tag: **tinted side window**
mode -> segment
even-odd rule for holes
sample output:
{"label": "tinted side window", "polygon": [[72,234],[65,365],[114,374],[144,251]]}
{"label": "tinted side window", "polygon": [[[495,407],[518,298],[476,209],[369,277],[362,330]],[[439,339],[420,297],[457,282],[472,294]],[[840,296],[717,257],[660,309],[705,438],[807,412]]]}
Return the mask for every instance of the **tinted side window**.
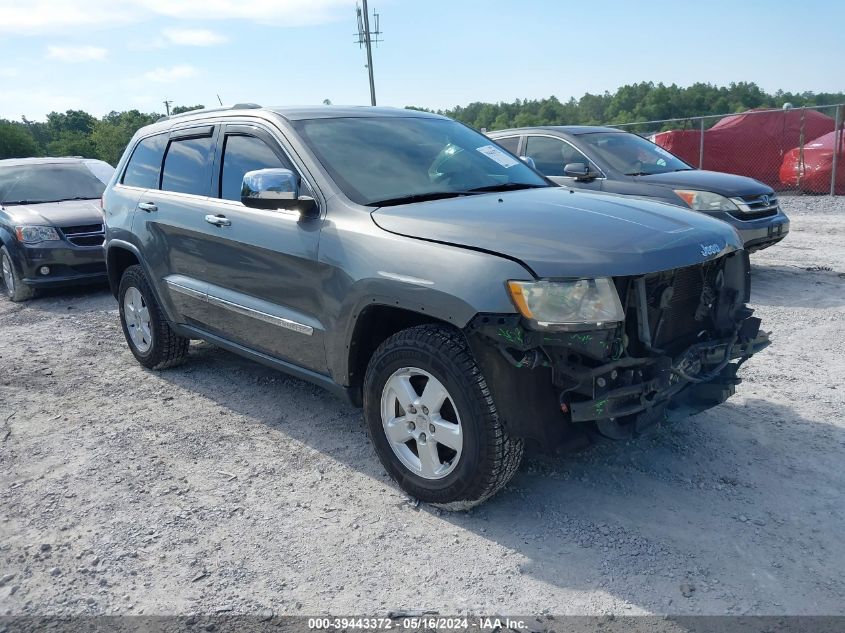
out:
{"label": "tinted side window", "polygon": [[227,135],[224,146],[219,195],[221,199],[240,200],[243,177],[246,172],[254,170],[269,168],[290,168],[266,143],[257,137],[242,135]]}
{"label": "tinted side window", "polygon": [[167,134],[159,134],[144,139],[139,142],[132,154],[123,176],[122,183],[128,186],[147,188],[158,188],[159,173],[168,136]]}
{"label": "tinted side window", "polygon": [[589,164],[588,159],[578,150],[569,144],[559,139],[542,136],[529,136],[527,140],[526,154],[533,159],[538,170],[546,176],[564,176],[564,168],[566,164],[579,162]]}
{"label": "tinted side window", "polygon": [[212,170],[213,154],[213,137],[178,139],[171,141],[164,163],[161,190],[200,195],[208,195],[209,191]]}
{"label": "tinted side window", "polygon": [[513,154],[517,155],[520,137],[518,136],[514,136],[512,137],[508,137],[496,139],[496,142],[503,147]]}

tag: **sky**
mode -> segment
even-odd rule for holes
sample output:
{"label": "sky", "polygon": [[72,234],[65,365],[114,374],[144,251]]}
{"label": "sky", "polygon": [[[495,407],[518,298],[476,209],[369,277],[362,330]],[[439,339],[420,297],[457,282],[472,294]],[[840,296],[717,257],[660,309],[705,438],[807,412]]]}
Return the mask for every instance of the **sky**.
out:
{"label": "sky", "polygon": [[[372,53],[378,105],[446,108],[481,101],[495,102],[555,96],[562,101],[588,92],[601,93],[629,83],[649,81],[686,86],[699,81],[723,85],[738,81],[753,81],[766,90],[833,92],[845,90],[845,36],[845,1],[805,0],[799,3],[780,0],[681,0],[657,2],[575,0],[369,0],[370,10],[380,13],[381,41]],[[0,118],[42,120],[48,112],[81,108],[99,117],[112,110],[164,111],[164,99],[179,105],[216,105],[250,101],[265,105],[314,104],[329,98],[335,104],[369,104],[369,90],[365,53],[356,43],[355,0],[0,0]]]}

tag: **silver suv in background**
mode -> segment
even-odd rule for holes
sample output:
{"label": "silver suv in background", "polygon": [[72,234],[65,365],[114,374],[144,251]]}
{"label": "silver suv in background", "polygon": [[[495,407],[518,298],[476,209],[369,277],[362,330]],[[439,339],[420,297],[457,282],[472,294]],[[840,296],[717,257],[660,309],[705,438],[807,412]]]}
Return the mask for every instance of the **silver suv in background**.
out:
{"label": "silver suv in background", "polygon": [[104,196],[108,272],[129,349],[143,366],[161,370],[184,361],[190,339],[202,339],[322,386],[362,407],[371,438],[385,469],[408,493],[424,501],[459,507],[483,501],[505,485],[517,470],[528,440],[551,450],[566,440],[595,433],[624,439],[668,417],[712,407],[733,393],[740,364],[768,343],[749,307],[749,260],[735,231],[723,222],[663,204],[561,189],[479,133],[440,115],[386,108],[265,108],[243,105],[171,117],[140,130],[130,143]]}

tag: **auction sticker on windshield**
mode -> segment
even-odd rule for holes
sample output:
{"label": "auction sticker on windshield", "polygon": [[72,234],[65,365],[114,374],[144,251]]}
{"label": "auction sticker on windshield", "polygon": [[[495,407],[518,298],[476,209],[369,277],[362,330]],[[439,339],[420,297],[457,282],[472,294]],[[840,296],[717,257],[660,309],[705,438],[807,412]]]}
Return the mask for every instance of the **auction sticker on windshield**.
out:
{"label": "auction sticker on windshield", "polygon": [[493,145],[487,145],[477,148],[477,151],[492,159],[504,167],[508,168],[518,164],[518,161],[514,159],[498,148]]}

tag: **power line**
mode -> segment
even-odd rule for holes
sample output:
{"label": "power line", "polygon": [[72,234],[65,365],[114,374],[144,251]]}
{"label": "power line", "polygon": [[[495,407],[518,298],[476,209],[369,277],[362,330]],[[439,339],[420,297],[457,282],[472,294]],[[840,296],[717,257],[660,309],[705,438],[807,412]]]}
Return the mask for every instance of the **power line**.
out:
{"label": "power line", "polygon": [[372,57],[372,43],[377,43],[381,41],[378,37],[381,33],[379,26],[379,14],[373,12],[375,30],[371,32],[370,28],[369,13],[367,4],[367,0],[362,0],[363,8],[356,5],[356,9],[358,25],[358,31],[356,43],[359,43],[359,48],[363,45],[366,49],[369,80],[371,101],[371,105],[376,106],[376,101]]}

